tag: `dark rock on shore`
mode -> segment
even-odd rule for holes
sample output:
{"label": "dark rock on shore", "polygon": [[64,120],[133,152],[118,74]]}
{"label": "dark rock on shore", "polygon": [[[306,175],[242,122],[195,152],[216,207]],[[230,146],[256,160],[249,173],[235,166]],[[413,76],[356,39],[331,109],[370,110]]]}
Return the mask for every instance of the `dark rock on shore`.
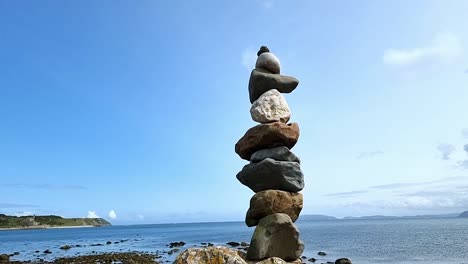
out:
{"label": "dark rock on shore", "polygon": [[136,253],[105,253],[103,254],[93,255],[74,257],[64,258],[60,258],[56,259],[53,263],[60,264],[68,264],[72,263],[79,264],[110,263],[114,263],[137,264],[159,264],[154,260],[158,257],[152,254]]}
{"label": "dark rock on shore", "polygon": [[172,249],[168,252],[166,253],[169,255],[171,255],[180,251],[180,249],[179,248],[175,248],[173,249]]}
{"label": "dark rock on shore", "polygon": [[251,103],[258,99],[261,95],[271,89],[275,89],[282,93],[291,93],[297,87],[299,83],[298,79],[293,77],[277,74],[270,73],[270,71],[259,69],[252,70],[249,82],[249,98]]}
{"label": "dark rock on shore", "polygon": [[347,258],[342,258],[338,259],[333,263],[338,264],[352,264],[351,260],[350,260]]}
{"label": "dark rock on shore", "polygon": [[252,163],[245,166],[236,176],[239,181],[255,192],[259,192],[267,190],[280,190],[290,192],[300,192],[304,187],[304,177],[300,167],[299,163],[293,162],[276,161],[268,158],[258,163]]}
{"label": "dark rock on shore", "polygon": [[272,257],[278,257],[286,261],[294,261],[300,258],[304,250],[304,244],[299,238],[299,232],[297,228],[293,223],[288,215],[277,213],[265,217],[260,220],[254,232],[250,246],[247,252],[247,258],[250,260],[260,260]]}
{"label": "dark rock on shore", "polygon": [[293,148],[299,137],[299,127],[297,123],[285,124],[281,122],[272,122],[274,123],[262,124],[250,128],[240,140],[235,144],[235,152],[243,159],[250,161],[252,154],[259,150],[283,146],[287,147],[289,149]]}
{"label": "dark rock on shore", "polygon": [[278,147],[267,149],[262,149],[257,151],[253,153],[250,159],[251,163],[257,163],[267,158],[269,158],[273,159],[277,161],[284,161],[295,162],[300,163],[300,159],[292,152],[286,147],[282,146],[279,147]]}
{"label": "dark rock on shore", "polygon": [[51,254],[52,252],[48,249],[42,252],[45,254]]}
{"label": "dark rock on shore", "polygon": [[267,190],[256,193],[251,199],[250,202],[250,206],[247,212],[245,221],[247,226],[251,227],[257,225],[259,220],[271,214],[278,213],[282,213],[286,214],[290,217],[293,222],[295,222],[299,216],[303,206],[303,195],[300,193],[294,193],[276,190]]}
{"label": "dark rock on shore", "polygon": [[310,262],[314,262],[312,263],[316,262],[316,259],[315,258],[311,258],[307,260]]}
{"label": "dark rock on shore", "polygon": [[72,248],[70,245],[65,245],[63,246],[62,246],[58,249],[67,250],[68,250]]}
{"label": "dark rock on shore", "polygon": [[6,254],[0,254],[0,263],[8,263],[10,258],[10,256]]}
{"label": "dark rock on shore", "polygon": [[328,255],[324,252],[321,251],[317,253],[319,256],[324,256]]}
{"label": "dark rock on shore", "polygon": [[172,242],[167,245],[168,246],[171,248],[178,247],[183,247],[186,243],[182,241],[178,242]]}
{"label": "dark rock on shore", "polygon": [[232,247],[237,247],[241,245],[240,243],[236,242],[227,242],[226,244]]}

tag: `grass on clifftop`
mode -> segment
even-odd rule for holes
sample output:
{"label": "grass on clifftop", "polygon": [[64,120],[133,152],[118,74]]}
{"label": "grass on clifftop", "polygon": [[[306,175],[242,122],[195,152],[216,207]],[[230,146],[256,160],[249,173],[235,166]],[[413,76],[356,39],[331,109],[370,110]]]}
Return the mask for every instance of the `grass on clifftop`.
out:
{"label": "grass on clifftop", "polygon": [[101,218],[65,218],[58,216],[54,215],[40,216],[9,216],[4,214],[0,214],[0,228],[22,228],[45,227],[55,227],[78,226],[104,226],[111,224],[105,220]]}

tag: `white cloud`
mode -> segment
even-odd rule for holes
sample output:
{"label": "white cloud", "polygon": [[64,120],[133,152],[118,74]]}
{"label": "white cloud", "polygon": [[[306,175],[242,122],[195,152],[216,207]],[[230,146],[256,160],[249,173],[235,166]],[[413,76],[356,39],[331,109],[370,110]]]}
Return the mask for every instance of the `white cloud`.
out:
{"label": "white cloud", "polygon": [[385,153],[381,150],[376,150],[374,151],[366,152],[362,152],[358,155],[357,156],[356,158],[359,159],[370,158],[375,157],[375,156],[384,154]]}
{"label": "white cloud", "polygon": [[15,212],[14,215],[18,217],[21,216],[33,216],[34,214],[33,212],[27,211],[18,211],[20,212]]}
{"label": "white cloud", "polygon": [[110,210],[108,214],[108,216],[112,219],[116,219],[117,217],[117,215],[115,211],[114,210]]}
{"label": "white cloud", "polygon": [[463,138],[467,138],[468,140],[468,127],[467,129],[463,129],[462,132],[462,134]]}
{"label": "white cloud", "polygon": [[242,52],[242,66],[246,68],[246,69],[250,71],[251,70],[255,67],[255,65],[257,58],[257,52],[251,47],[247,48]]}
{"label": "white cloud", "polygon": [[88,214],[86,218],[100,218],[95,211],[88,211]]}
{"label": "white cloud", "polygon": [[430,45],[424,47],[409,49],[393,49],[393,48],[385,50],[383,57],[383,62],[386,64],[397,67],[406,67],[423,63],[434,63],[439,62],[446,63],[450,63],[456,60],[462,54],[462,45],[460,40],[456,35],[450,34],[440,34],[435,37]]}
{"label": "white cloud", "polygon": [[450,144],[440,143],[437,148],[438,150],[441,154],[441,158],[444,160],[448,160],[450,159],[450,155],[455,151],[455,146],[454,146]]}
{"label": "white cloud", "polygon": [[137,217],[139,220],[144,220],[144,215],[140,214],[138,214]]}

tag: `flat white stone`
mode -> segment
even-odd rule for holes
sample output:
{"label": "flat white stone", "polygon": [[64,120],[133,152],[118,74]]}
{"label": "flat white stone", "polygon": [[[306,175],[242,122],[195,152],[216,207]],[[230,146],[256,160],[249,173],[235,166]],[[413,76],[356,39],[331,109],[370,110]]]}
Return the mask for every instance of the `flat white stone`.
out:
{"label": "flat white stone", "polygon": [[258,56],[255,67],[258,69],[263,69],[275,74],[279,74],[280,72],[280,62],[278,58],[272,53],[268,52],[264,52]]}
{"label": "flat white stone", "polygon": [[289,107],[284,97],[280,92],[275,89],[271,89],[263,94],[255,101],[253,103],[250,110],[251,115],[253,120],[262,124],[274,122],[279,121],[285,123],[289,122],[290,116],[290,112]]}

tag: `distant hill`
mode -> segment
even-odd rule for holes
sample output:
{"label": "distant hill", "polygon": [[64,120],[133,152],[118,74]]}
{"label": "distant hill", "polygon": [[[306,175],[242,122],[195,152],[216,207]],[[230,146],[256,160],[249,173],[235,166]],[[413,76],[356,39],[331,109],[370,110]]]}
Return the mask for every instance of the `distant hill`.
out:
{"label": "distant hill", "polygon": [[332,220],[338,220],[338,218],[332,216],[320,215],[301,215],[299,218],[299,220],[304,220],[311,221],[315,220],[315,221]]}
{"label": "distant hill", "polygon": [[[349,220],[353,220],[358,219],[365,220],[369,220],[390,219],[423,219],[444,218],[453,218],[460,217],[458,213],[452,213],[450,214],[429,215],[425,215],[405,216],[391,216],[375,215],[371,216],[351,217],[345,217],[342,219]],[[465,217],[468,217],[468,212],[467,210],[467,216]]]}
{"label": "distant hill", "polygon": [[111,225],[109,222],[101,218],[65,218],[58,216],[54,215],[36,216],[9,216],[4,214],[0,214],[0,228],[3,229],[15,228],[22,229],[46,228],[63,227],[69,227],[92,226],[96,227],[99,226],[106,226]]}
{"label": "distant hill", "polygon": [[458,218],[468,218],[468,211],[466,211],[462,212],[462,213],[458,215]]}

